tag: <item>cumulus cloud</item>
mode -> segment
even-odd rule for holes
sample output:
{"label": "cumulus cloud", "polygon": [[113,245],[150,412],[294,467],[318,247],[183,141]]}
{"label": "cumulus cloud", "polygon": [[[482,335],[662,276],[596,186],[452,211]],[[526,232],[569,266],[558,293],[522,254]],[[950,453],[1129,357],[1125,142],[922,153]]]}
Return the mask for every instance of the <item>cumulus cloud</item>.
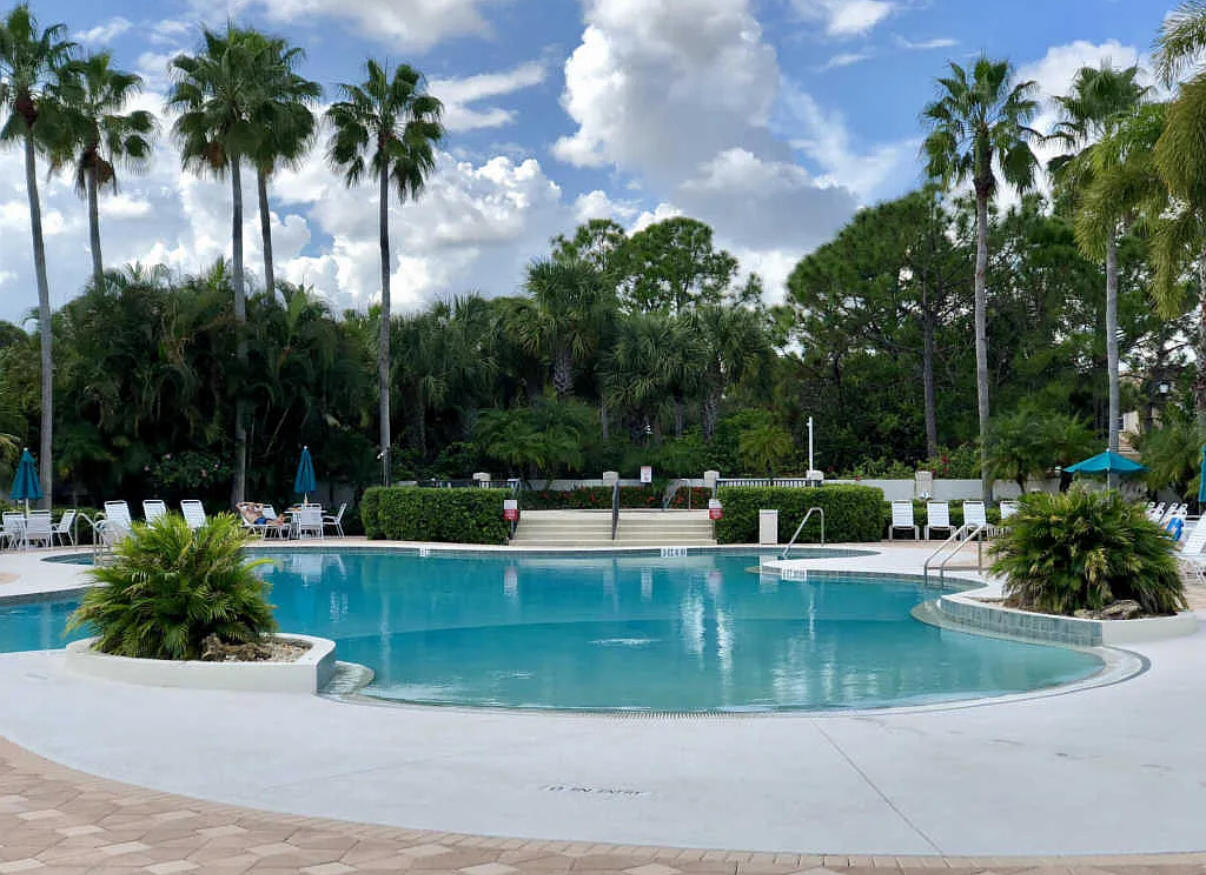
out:
{"label": "cumulus cloud", "polygon": [[865,34],[889,16],[894,10],[895,4],[886,0],[792,0],[792,6],[803,19],[822,23],[827,35],[834,37],[847,37]]}
{"label": "cumulus cloud", "polygon": [[[287,22],[325,18],[345,21],[358,33],[400,49],[422,51],[449,37],[489,34],[490,28],[483,11],[486,7],[498,4],[502,0],[408,0],[404,4],[393,0],[231,0],[230,5],[236,10],[249,8],[264,13],[270,21]],[[193,7],[205,14],[211,13],[210,4],[197,0]]]}
{"label": "cumulus cloud", "polygon": [[117,16],[86,30],[73,34],[73,39],[83,45],[104,47],[115,38],[128,31],[133,26],[132,22],[122,16]]}
{"label": "cumulus cloud", "polygon": [[545,66],[539,62],[529,62],[506,71],[474,75],[460,78],[430,79],[429,91],[444,103],[444,124],[450,132],[503,126],[514,122],[514,112],[500,107],[475,108],[471,105],[490,98],[500,97],[542,83],[546,76]]}

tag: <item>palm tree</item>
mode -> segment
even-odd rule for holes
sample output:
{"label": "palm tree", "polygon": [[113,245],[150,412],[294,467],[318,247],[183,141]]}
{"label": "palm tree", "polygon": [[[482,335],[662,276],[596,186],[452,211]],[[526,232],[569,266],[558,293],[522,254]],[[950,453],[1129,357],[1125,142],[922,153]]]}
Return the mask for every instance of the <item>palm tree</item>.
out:
{"label": "palm tree", "polygon": [[259,103],[251,110],[251,118],[257,129],[257,145],[250,156],[256,168],[258,207],[261,229],[265,276],[265,288],[272,294],[276,289],[268,196],[268,180],[280,166],[295,167],[312,145],[316,124],[315,116],[310,107],[321,95],[321,85],[296,74],[295,65],[305,57],[301,48],[288,46],[284,40],[267,38],[251,31],[249,38],[262,41],[262,50],[274,74],[260,83]]}
{"label": "palm tree", "polygon": [[442,103],[426,92],[423,74],[406,64],[399,65],[391,75],[377,62],[370,59],[366,65],[367,80],[360,84],[344,84],[339,87],[344,99],[330,106],[327,115],[334,128],[328,151],[330,163],[343,170],[347,186],[357,185],[371,165],[379,186],[379,232],[381,291],[378,364],[380,436],[383,482],[389,485],[391,468],[390,388],[390,275],[391,261],[388,214],[391,178],[401,200],[417,199],[435,165],[435,145],[443,138]]}
{"label": "palm tree", "polygon": [[739,453],[743,462],[748,470],[766,474],[773,478],[777,469],[790,460],[796,446],[789,431],[779,426],[768,423],[742,432],[739,439]]}
{"label": "palm tree", "polygon": [[741,306],[704,306],[695,311],[691,317],[693,332],[703,339],[705,350],[704,359],[706,363],[702,379],[704,390],[701,413],[703,437],[708,441],[712,440],[719,417],[720,404],[726,389],[770,360],[772,353],[768,337],[758,313]]}
{"label": "palm tree", "polygon": [[940,97],[925,107],[922,116],[930,131],[922,146],[929,176],[940,181],[944,186],[971,181],[976,196],[977,246],[975,277],[975,345],[977,369],[977,388],[982,467],[982,489],[985,501],[991,500],[992,482],[985,456],[990,423],[987,344],[986,276],[988,257],[988,208],[998,188],[998,171],[1005,182],[1022,191],[1033,186],[1037,160],[1028,142],[1038,135],[1027,125],[1039,108],[1034,97],[1037,87],[1033,81],[1015,82],[1010,63],[980,56],[970,74],[957,64],[950,63],[950,76],[938,78]]}
{"label": "palm tree", "polygon": [[[1155,289],[1164,310],[1170,312],[1179,296],[1177,286],[1185,265],[1196,263],[1201,300],[1206,305],[1206,149],[1203,144],[1206,133],[1206,69],[1197,68],[1189,79],[1181,84],[1177,98],[1169,105],[1164,129],[1155,147],[1156,165],[1174,200],[1174,208],[1161,218],[1154,233],[1152,252],[1157,274]],[[1187,0],[1165,18],[1157,43],[1156,65],[1158,74],[1171,87],[1180,75],[1195,64],[1206,47],[1206,4],[1197,0]],[[1199,427],[1206,427],[1206,368],[1199,367],[1194,387],[1195,405]],[[1195,353],[1199,362],[1206,361],[1206,306],[1200,308]]]}
{"label": "palm tree", "polygon": [[551,363],[551,381],[558,400],[566,399],[573,391],[574,365],[590,360],[598,348],[616,309],[614,295],[607,293],[598,270],[583,259],[544,259],[532,263],[528,268],[526,286],[532,298],[515,307],[509,314],[509,328],[528,354],[547,357]]}
{"label": "palm tree", "polygon": [[[203,29],[203,44],[199,54],[175,56],[170,65],[174,80],[167,101],[169,109],[181,112],[172,129],[180,144],[183,167],[223,175],[229,172],[232,191],[232,273],[238,361],[244,370],[247,362],[246,307],[242,226],[243,222],[241,167],[244,157],[254,156],[260,145],[260,129],[254,114],[263,104],[263,86],[279,79],[278,57],[270,40],[228,24],[224,33]],[[246,486],[247,456],[246,404],[240,391],[235,407],[235,473],[232,485],[232,504],[243,501]]]}
{"label": "palm tree", "polygon": [[73,163],[77,191],[87,198],[94,283],[99,289],[104,283],[104,273],[99,223],[98,198],[100,188],[107,185],[116,190],[116,164],[120,162],[135,170],[145,168],[151,155],[151,138],[156,126],[153,115],[143,109],[122,114],[127,102],[142,86],[141,76],[112,68],[110,53],[102,52],[69,64],[68,68],[73,75],[62,101],[64,106],[62,136],[54,148],[52,168],[56,169],[68,163]]}
{"label": "palm tree", "polygon": [[27,5],[19,4],[0,23],[0,107],[7,111],[7,117],[0,131],[0,141],[20,140],[24,146],[25,169],[39,307],[38,314],[41,349],[41,407],[39,473],[45,506],[50,506],[52,495],[53,365],[50,304],[36,167],[37,140],[40,135],[38,120],[43,113],[53,109],[53,102],[45,100],[47,90],[53,86],[59,70],[69,58],[75,45],[63,39],[66,28],[60,23],[41,30]]}
{"label": "palm tree", "polygon": [[[1086,66],[1078,70],[1069,95],[1055,98],[1063,116],[1050,137],[1073,149],[1072,153],[1054,158],[1049,165],[1058,187],[1068,191],[1074,197],[1092,184],[1095,144],[1116,131],[1119,125],[1134,113],[1149,89],[1137,83],[1138,66],[1116,70],[1106,61],[1098,68]],[[1121,414],[1120,402],[1117,302],[1118,298],[1118,270],[1117,239],[1120,223],[1124,229],[1129,223],[1132,205],[1117,203],[1122,208],[1106,223],[1104,237],[1087,248],[1081,243],[1087,255],[1096,256],[1103,248],[1106,271],[1105,327],[1106,335],[1108,398],[1108,449],[1118,452]],[[1114,475],[1110,474],[1110,486],[1114,486]]]}

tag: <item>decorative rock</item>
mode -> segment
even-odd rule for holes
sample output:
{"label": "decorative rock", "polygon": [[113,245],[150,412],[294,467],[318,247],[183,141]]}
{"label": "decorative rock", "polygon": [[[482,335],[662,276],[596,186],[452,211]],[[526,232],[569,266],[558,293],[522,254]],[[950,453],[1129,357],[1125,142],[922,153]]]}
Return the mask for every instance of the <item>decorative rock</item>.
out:
{"label": "decorative rock", "polygon": [[1138,618],[1143,612],[1142,607],[1135,600],[1119,600],[1105,607],[1100,613],[1101,620],[1126,620]]}

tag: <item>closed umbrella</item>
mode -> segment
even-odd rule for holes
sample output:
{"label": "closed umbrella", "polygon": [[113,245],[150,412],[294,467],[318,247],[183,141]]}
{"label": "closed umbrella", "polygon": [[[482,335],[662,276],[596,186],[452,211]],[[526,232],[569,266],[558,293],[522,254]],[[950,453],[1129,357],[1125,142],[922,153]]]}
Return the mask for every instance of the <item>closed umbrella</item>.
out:
{"label": "closed umbrella", "polygon": [[1206,444],[1202,449],[1201,458],[1199,480],[1198,501],[1200,505],[1206,505]]}
{"label": "closed umbrella", "polygon": [[17,468],[16,473],[10,492],[10,498],[15,501],[20,501],[24,500],[26,513],[28,514],[30,500],[40,500],[43,496],[34,458],[28,449],[24,449]]}
{"label": "closed umbrella", "polygon": [[295,493],[302,493],[304,497],[303,503],[308,503],[308,493],[317,489],[314,465],[308,447],[304,446],[302,451],[296,474],[293,488]]}

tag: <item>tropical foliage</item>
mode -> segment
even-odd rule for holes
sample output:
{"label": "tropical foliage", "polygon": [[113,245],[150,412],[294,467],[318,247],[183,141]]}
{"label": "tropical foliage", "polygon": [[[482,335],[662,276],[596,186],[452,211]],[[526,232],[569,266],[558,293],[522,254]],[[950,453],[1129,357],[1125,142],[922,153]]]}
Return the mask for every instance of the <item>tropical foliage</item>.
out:
{"label": "tropical foliage", "polygon": [[215,516],[194,533],[180,516],[171,513],[150,526],[136,525],[130,537],[119,542],[113,562],[90,571],[95,584],[84,595],[80,606],[69,619],[67,630],[84,629],[97,635],[96,650],[126,657],[158,659],[198,659],[205,639],[214,634],[224,643],[247,643],[277,629],[267,597],[268,586],[253,571],[262,561],[248,561],[245,556],[246,531],[232,514]]}
{"label": "tropical foliage", "polygon": [[1006,605],[1042,612],[1070,615],[1079,610],[1098,611],[1116,601],[1135,600],[1146,614],[1168,614],[1185,608],[1184,590],[1173,552],[1173,542],[1160,527],[1148,519],[1140,506],[1127,502],[1118,492],[1096,493],[1075,489],[1059,495],[1034,494],[1025,497],[992,550],[995,559],[992,572],[1005,577]]}

